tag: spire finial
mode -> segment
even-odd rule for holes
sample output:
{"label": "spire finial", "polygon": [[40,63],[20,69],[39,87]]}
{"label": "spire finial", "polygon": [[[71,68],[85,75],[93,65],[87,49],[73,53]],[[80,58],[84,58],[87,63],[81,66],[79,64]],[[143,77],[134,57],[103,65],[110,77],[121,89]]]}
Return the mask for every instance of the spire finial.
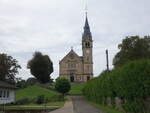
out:
{"label": "spire finial", "polygon": [[85,12],[87,18],[88,9],[87,0],[85,0]]}
{"label": "spire finial", "polygon": [[73,46],[71,46],[71,50],[73,50]]}
{"label": "spire finial", "polygon": [[86,18],[85,19],[85,24],[84,29],[83,38],[88,37],[92,37],[90,30],[90,26],[89,26],[87,13],[88,13],[87,0],[84,1],[86,1],[85,12],[86,16],[85,14]]}

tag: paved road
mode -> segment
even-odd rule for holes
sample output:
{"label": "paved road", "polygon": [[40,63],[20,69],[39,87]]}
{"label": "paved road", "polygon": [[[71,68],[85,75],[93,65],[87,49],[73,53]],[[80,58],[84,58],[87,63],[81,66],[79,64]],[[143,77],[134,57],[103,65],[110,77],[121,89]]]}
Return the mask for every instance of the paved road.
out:
{"label": "paved road", "polygon": [[91,105],[86,102],[82,96],[73,96],[72,99],[74,111],[74,113],[103,113],[103,112],[95,108]]}
{"label": "paved road", "polygon": [[86,102],[82,96],[72,96],[70,100],[65,103],[64,107],[61,108],[53,111],[49,113],[103,113],[103,112],[95,108],[91,105]]}
{"label": "paved road", "polygon": [[58,109],[51,112],[49,113],[74,113],[73,110],[73,105],[71,100],[70,100],[66,102],[64,106],[64,107]]}

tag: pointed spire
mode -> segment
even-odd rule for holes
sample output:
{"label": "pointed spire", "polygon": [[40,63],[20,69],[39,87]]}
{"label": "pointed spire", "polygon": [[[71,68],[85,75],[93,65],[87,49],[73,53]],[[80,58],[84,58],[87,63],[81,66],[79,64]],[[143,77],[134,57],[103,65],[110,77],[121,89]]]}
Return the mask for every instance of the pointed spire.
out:
{"label": "pointed spire", "polygon": [[89,29],[90,31],[89,23],[88,22],[87,11],[86,13],[86,19],[84,29]]}
{"label": "pointed spire", "polygon": [[83,38],[90,37],[92,37],[90,30],[90,28],[88,20],[87,11],[86,12],[86,17],[84,29]]}
{"label": "pointed spire", "polygon": [[71,51],[73,51],[73,46],[71,46]]}

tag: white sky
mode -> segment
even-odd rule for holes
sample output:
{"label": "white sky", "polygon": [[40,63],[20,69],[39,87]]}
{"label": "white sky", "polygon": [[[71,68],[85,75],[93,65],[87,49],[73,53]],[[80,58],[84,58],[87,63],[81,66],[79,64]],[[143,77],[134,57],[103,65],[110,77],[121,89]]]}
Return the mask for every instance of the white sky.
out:
{"label": "white sky", "polygon": [[[26,69],[27,61],[31,59],[34,52],[36,51],[40,51],[44,54],[48,54],[52,60],[54,64],[54,72],[51,77],[56,78],[60,74],[58,73],[59,61],[70,51],[70,47],[73,46],[75,51],[81,56],[81,41],[84,23],[85,23],[85,13],[84,15],[85,0],[0,0],[0,53],[6,53],[9,55],[11,55],[18,60],[22,68],[17,76],[26,79],[31,76],[30,71]],[[110,64],[112,68],[112,60],[117,51],[118,51],[117,46],[125,36],[136,35],[144,36],[150,34],[150,6],[149,8],[150,0],[88,0],[88,16],[94,42],[93,54],[94,56],[94,76],[97,76],[100,72],[106,68],[105,50],[109,49],[110,57]]]}

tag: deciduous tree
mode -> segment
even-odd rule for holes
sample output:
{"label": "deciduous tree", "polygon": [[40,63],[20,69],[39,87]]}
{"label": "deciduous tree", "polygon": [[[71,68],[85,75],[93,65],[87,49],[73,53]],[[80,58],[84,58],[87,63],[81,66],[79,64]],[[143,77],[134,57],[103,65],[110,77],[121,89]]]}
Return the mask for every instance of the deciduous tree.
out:
{"label": "deciduous tree", "polygon": [[46,83],[50,81],[50,75],[53,71],[53,64],[48,55],[44,55],[40,52],[35,52],[32,59],[30,60],[29,61],[27,65],[27,66],[30,70],[31,74],[36,77],[36,79],[40,81],[42,83]]}
{"label": "deciduous tree", "polygon": [[18,61],[11,56],[10,56],[6,54],[1,53],[3,54],[1,54],[0,52],[0,80],[5,80],[10,82],[14,82],[15,80],[15,76],[18,72],[18,71],[21,67],[18,63]]}
{"label": "deciduous tree", "polygon": [[55,88],[57,91],[63,94],[63,97],[68,91],[69,93],[69,91],[71,87],[70,82],[69,83],[68,79],[64,78],[58,78],[56,81]]}
{"label": "deciduous tree", "polygon": [[118,45],[118,47],[120,50],[115,56],[113,60],[113,63],[115,67],[119,67],[123,65],[129,61],[142,59],[146,58],[150,58],[150,36],[146,36],[143,38],[138,37],[140,36],[130,36],[132,37],[127,37],[124,39],[123,39],[122,43]]}

